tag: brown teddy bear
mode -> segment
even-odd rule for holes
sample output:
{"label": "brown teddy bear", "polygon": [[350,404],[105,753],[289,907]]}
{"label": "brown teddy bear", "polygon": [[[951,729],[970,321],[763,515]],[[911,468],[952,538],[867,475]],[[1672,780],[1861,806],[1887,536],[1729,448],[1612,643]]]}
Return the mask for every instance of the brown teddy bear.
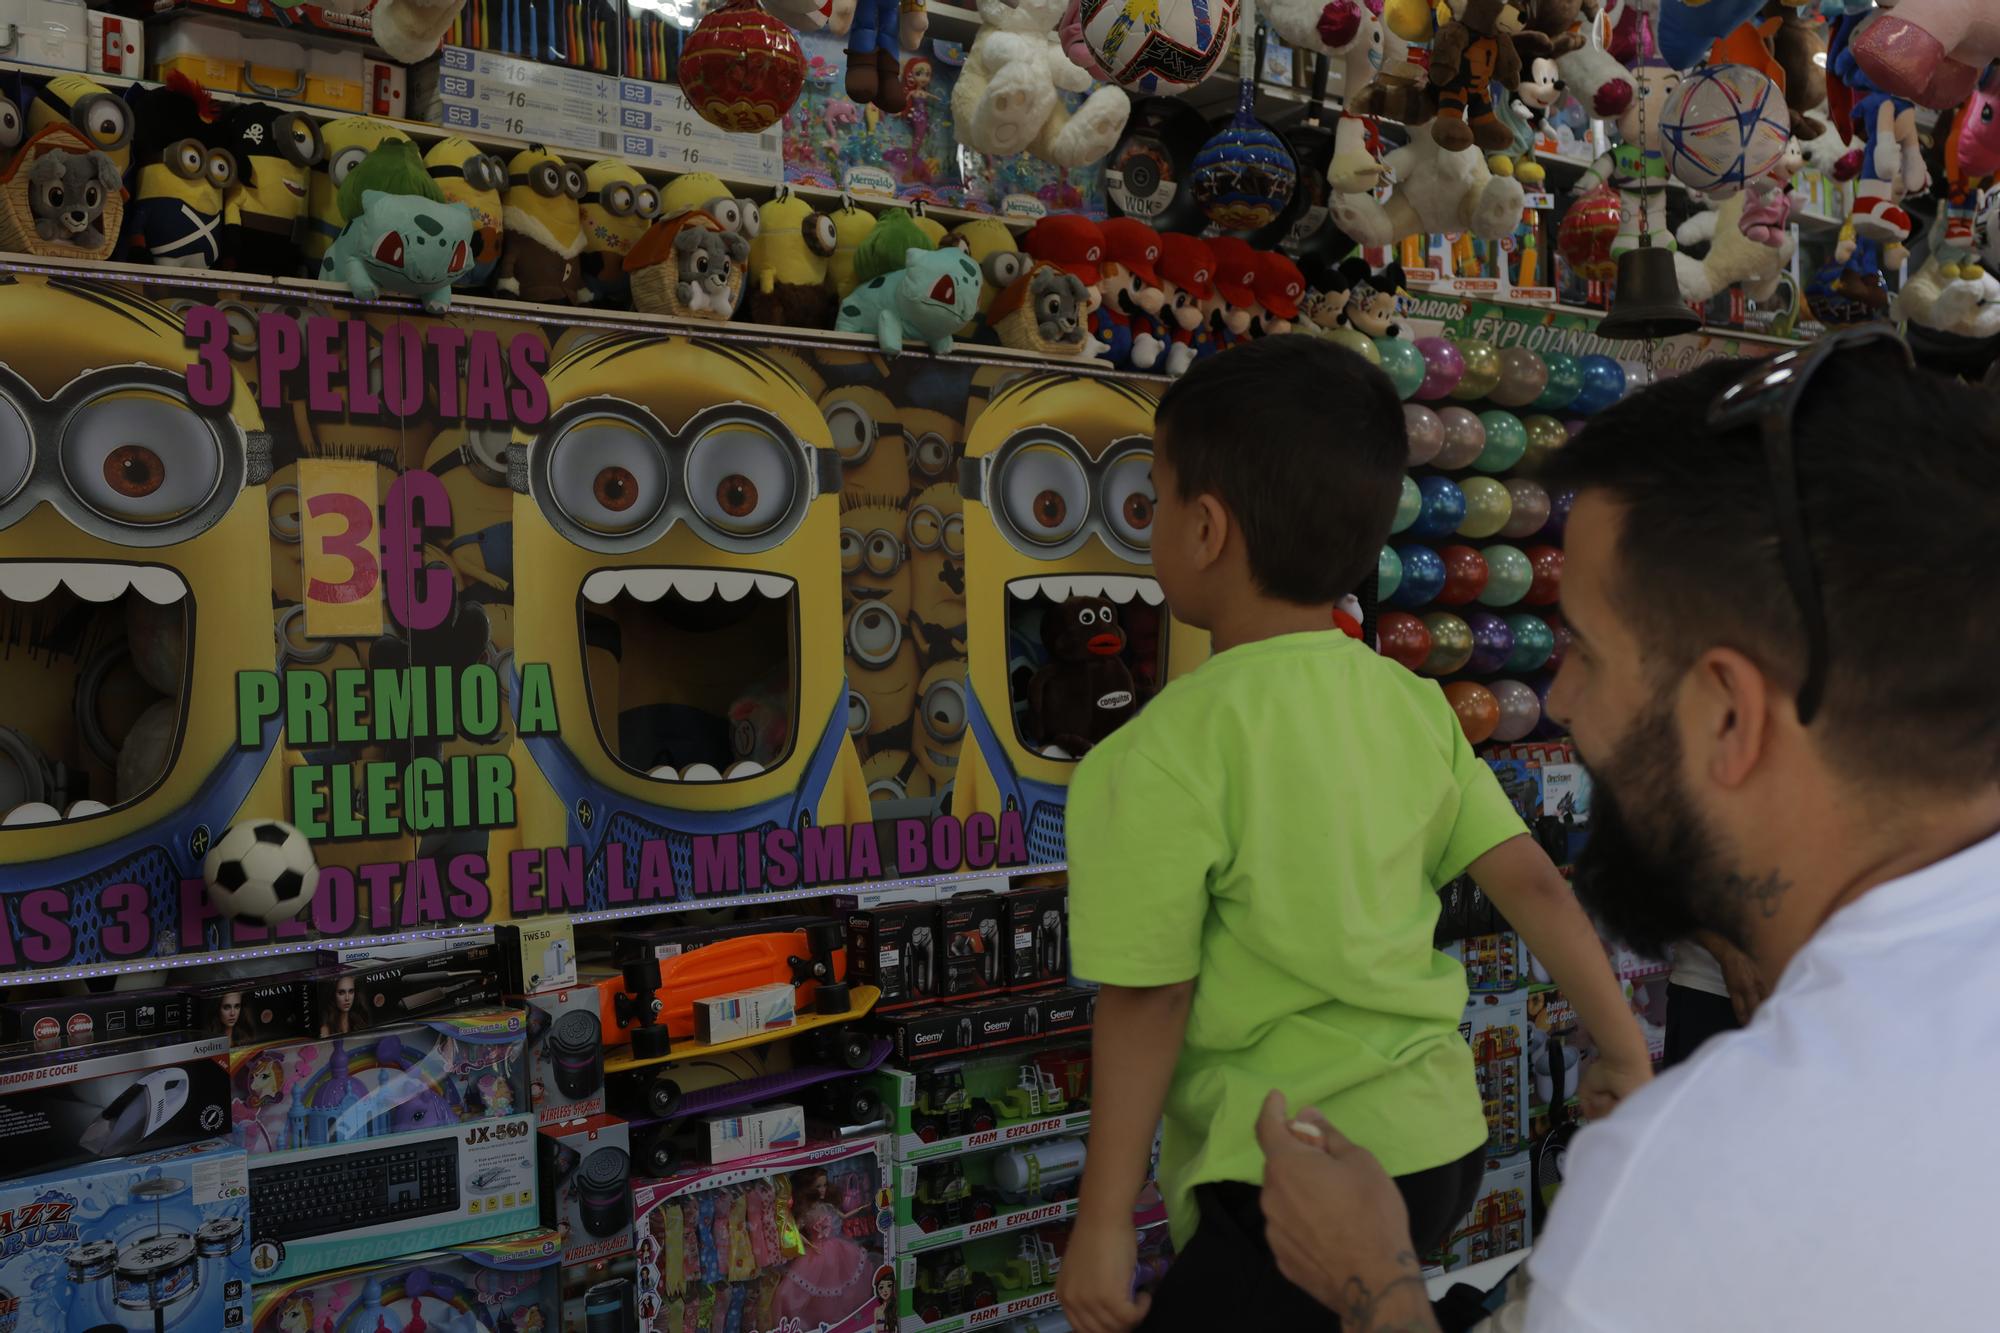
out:
{"label": "brown teddy bear", "polygon": [[1526,29],[1521,10],[1507,0],[1447,0],[1453,18],[1439,27],[1431,49],[1431,72],[1437,95],[1437,113],[1430,130],[1438,147],[1447,151],[1459,151],[1475,145],[1491,153],[1510,148],[1514,133],[1497,117],[1490,90],[1496,81],[1510,93],[1520,81],[1523,63],[1514,39]]}

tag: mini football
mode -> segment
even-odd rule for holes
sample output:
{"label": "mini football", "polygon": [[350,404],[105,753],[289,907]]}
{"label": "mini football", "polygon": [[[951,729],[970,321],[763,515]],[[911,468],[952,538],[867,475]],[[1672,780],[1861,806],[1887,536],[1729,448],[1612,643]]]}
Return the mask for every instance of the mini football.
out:
{"label": "mini football", "polygon": [[224,916],[249,925],[269,925],[297,917],[312,900],[320,874],[308,838],[294,826],[278,820],[256,819],[232,825],[207,853],[202,867],[211,901]]}

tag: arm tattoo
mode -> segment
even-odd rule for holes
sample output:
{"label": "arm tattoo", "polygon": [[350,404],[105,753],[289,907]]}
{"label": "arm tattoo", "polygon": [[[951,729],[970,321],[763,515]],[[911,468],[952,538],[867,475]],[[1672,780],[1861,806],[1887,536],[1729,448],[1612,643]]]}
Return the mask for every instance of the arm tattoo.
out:
{"label": "arm tattoo", "polygon": [[1436,1333],[1439,1327],[1434,1318],[1418,1259],[1414,1252],[1405,1249],[1397,1255],[1393,1265],[1397,1274],[1378,1289],[1372,1288],[1360,1276],[1350,1277],[1342,1288],[1338,1312],[1343,1333]]}

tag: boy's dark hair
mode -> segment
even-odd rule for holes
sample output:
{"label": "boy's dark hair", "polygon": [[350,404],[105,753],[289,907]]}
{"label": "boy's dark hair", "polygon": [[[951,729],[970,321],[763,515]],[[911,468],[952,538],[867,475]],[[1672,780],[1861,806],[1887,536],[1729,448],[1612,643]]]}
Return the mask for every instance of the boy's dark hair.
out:
{"label": "boy's dark hair", "polygon": [[[2000,715],[1991,684],[2000,655],[2000,588],[1991,569],[2000,532],[2000,395],[1904,365],[1892,348],[1842,352],[1811,380],[1792,427],[1805,522],[1829,627],[1826,693],[1811,729],[1843,764],[1870,782],[1960,791],[2000,780]],[[1541,478],[1548,487],[1602,491],[1622,508],[1614,585],[1620,614],[1632,627],[1662,689],[1711,646],[1729,645],[1753,658],[1783,688],[1796,691],[1805,672],[1805,631],[1782,568],[1772,487],[1756,428],[1717,434],[1705,425],[1709,405],[1754,363],[1734,361],[1703,367],[1639,393],[1600,416],[1552,460]]]}
{"label": "boy's dark hair", "polygon": [[1354,591],[1375,568],[1398,502],[1408,451],[1404,412],[1388,376],[1351,351],[1311,335],[1291,334],[1263,338],[1198,363],[1164,393],[1156,414],[1156,446],[1174,467],[1182,499],[1211,494],[1225,505],[1242,529],[1252,575],[1266,594],[1304,605],[1328,604]]}

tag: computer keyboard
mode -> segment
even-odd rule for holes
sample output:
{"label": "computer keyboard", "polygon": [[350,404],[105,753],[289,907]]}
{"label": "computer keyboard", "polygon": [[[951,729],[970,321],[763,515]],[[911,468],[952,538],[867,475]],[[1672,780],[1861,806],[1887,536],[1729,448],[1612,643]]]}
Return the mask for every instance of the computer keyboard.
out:
{"label": "computer keyboard", "polygon": [[328,1158],[262,1166],[251,1171],[252,1235],[258,1240],[290,1241],[436,1213],[455,1212],[460,1206],[457,1138],[441,1138],[408,1145],[391,1145]]}

